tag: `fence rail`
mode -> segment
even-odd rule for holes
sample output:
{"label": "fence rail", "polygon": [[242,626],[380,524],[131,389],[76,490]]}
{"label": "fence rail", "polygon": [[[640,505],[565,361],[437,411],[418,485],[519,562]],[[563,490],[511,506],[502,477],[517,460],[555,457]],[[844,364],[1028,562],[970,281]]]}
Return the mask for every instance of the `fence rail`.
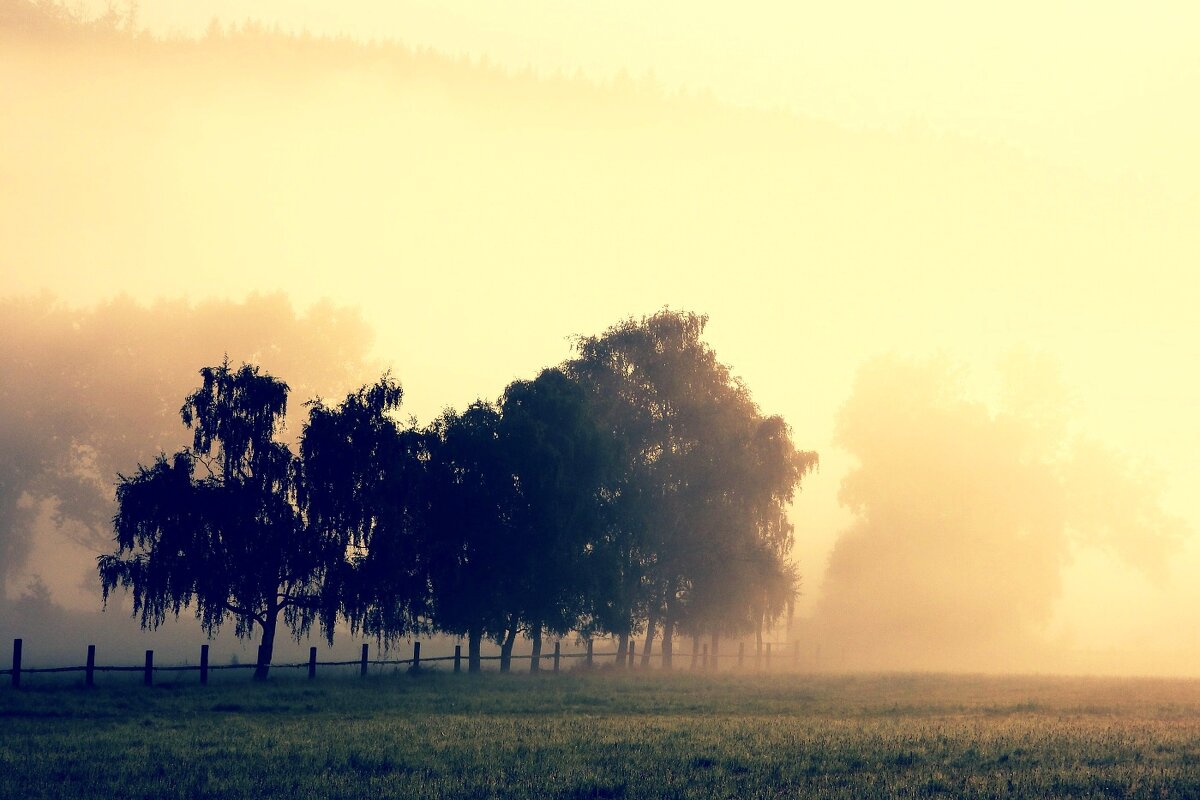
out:
{"label": "fence rail", "polygon": [[[88,645],[86,666],[26,667],[22,665],[23,639],[14,639],[13,644],[12,668],[0,670],[0,676],[10,675],[13,688],[20,688],[22,675],[84,672],[86,686],[93,686],[95,673],[120,672],[143,673],[145,685],[152,685],[154,673],[200,672],[200,684],[206,684],[209,671],[256,669],[257,663],[209,665],[209,644],[201,645],[200,664],[170,665],[158,666],[154,664],[154,650],[147,650],[143,666],[99,665],[95,663],[96,645]],[[586,652],[562,653],[559,642],[555,642],[552,653],[496,655],[479,655],[479,661],[529,661],[533,670],[539,670],[542,661],[552,662],[551,671],[558,673],[562,659],[585,659],[589,668],[599,659],[613,659],[616,666],[632,668],[640,661],[643,666],[654,659],[667,668],[663,652],[638,655],[636,640],[630,640],[626,650],[594,652],[593,642],[588,640]],[[364,643],[359,660],[317,661],[317,647],[310,647],[309,660],[300,662],[270,663],[269,670],[308,668],[308,679],[315,679],[318,667],[359,666],[361,676],[367,675],[368,667],[407,666],[417,671],[424,662],[453,662],[453,672],[460,672],[463,658],[460,645],[456,645],[454,655],[421,657],[421,641],[413,644],[413,657],[403,659],[369,658],[369,645]],[[740,642],[736,653],[719,653],[715,645],[711,654],[707,644],[688,653],[673,652],[671,660],[690,661],[690,670],[718,671],[720,661],[736,661],[736,666],[742,669],[748,657],[756,668],[772,668],[772,643],[766,643],[763,651],[747,655],[744,641]],[[793,643],[790,653],[785,656],[777,650],[777,663],[799,663],[801,652],[798,643]]]}

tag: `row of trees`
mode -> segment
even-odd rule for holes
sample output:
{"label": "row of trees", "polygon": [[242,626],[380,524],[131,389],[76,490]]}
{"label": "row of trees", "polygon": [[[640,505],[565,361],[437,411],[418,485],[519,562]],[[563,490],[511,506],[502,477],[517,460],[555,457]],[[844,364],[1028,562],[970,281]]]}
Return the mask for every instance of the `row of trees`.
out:
{"label": "row of trees", "polygon": [[498,402],[477,401],[462,411],[448,410],[426,428],[396,423],[402,388],[388,376],[348,396],[339,406],[313,401],[296,452],[279,440],[287,403],[287,385],[252,366],[205,368],[202,386],[188,397],[180,413],[193,434],[192,446],[118,481],[115,552],[98,558],[105,601],[117,586],[129,588],[140,624],[151,629],[191,606],[208,634],[232,617],[239,638],[261,631],[257,677],[266,678],[280,620],[298,639],[317,627],[331,642],[337,622],[385,642],[419,632],[438,631],[468,638],[469,670],[478,670],[482,640],[499,642],[505,670],[516,638],[525,633],[538,653],[544,636],[617,636],[622,655],[632,634],[661,639],[663,662],[669,665],[675,633],[723,635],[753,632],[788,609],[798,579],[787,557],[793,538],[785,511],[802,477],[817,464],[816,453],[797,451],[782,418],[761,415],[745,387],[701,340],[707,317],[664,310],[648,318],[623,321],[599,336],[577,338],[574,359],[508,387]]}

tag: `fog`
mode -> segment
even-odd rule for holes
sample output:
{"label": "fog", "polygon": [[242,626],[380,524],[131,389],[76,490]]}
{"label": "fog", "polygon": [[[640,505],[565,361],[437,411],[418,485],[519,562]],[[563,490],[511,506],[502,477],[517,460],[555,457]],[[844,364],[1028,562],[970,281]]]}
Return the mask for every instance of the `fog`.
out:
{"label": "fog", "polygon": [[[120,20],[81,25],[18,0],[0,0],[0,506],[0,595],[16,603],[39,574],[55,604],[84,612],[100,605],[88,570],[106,539],[114,475],[179,443],[178,408],[202,364],[253,359],[294,386],[292,410],[313,393],[334,396],[390,367],[405,387],[405,411],[426,420],[569,356],[568,338],[666,305],[709,313],[709,340],[767,412],[785,416],[800,447],[820,451],[822,464],[792,509],[803,586],[794,631],[826,667],[1196,672],[1200,572],[1193,490],[1200,477],[1199,383],[1190,371],[1200,354],[1194,311],[1200,242],[1195,193],[1131,177],[1117,149],[1104,171],[1029,155],[1003,138],[953,134],[914,118],[872,128],[775,110],[725,107],[696,85],[680,91],[644,77],[607,80],[501,69],[477,51],[465,58],[393,45],[270,33],[270,23],[233,32],[219,24],[202,40],[137,35]],[[1100,115],[1105,86],[1086,86]],[[1154,157],[1170,172],[1172,149]]]}
{"label": "fog", "polygon": [[863,366],[837,424],[837,440],[858,462],[841,483],[840,500],[856,517],[835,544],[814,623],[818,640],[835,649],[830,655],[849,666],[968,667],[981,670],[1034,669],[1064,655],[1042,636],[1063,592],[1063,572],[1080,549],[1100,548],[1155,581],[1167,580],[1169,561],[1180,553],[1187,526],[1161,509],[1159,485],[1143,469],[1093,440],[1071,431],[1051,364],[1017,355],[1005,363],[999,403],[993,406],[965,394],[961,368],[943,358],[920,361],[885,356]]}
{"label": "fog", "polygon": [[98,610],[99,588],[94,557],[111,546],[114,489],[118,473],[132,474],[139,463],[150,464],[159,452],[174,452],[189,436],[178,415],[184,397],[198,384],[198,368],[224,359],[251,361],[290,380],[293,413],[302,421],[303,401],[316,396],[337,397],[370,378],[369,359],[370,332],[356,312],[326,304],[298,312],[284,296],[253,296],[243,301],[163,302],[147,305],[123,298],[80,309],[45,297],[0,300],[0,474],[0,602],[25,598],[27,610],[51,603],[77,610]]}

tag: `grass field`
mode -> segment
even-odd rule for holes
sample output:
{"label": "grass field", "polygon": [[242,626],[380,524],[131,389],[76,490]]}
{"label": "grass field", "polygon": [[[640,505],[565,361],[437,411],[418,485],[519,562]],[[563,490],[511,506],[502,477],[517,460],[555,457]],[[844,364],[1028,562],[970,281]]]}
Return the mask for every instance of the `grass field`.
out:
{"label": "grass field", "polygon": [[1200,681],[1176,681],[912,675],[867,676],[594,674],[454,676],[445,673],[254,685],[70,688],[0,688],[0,798],[116,797],[191,798],[525,797],[577,798],[740,797],[1200,797]]}

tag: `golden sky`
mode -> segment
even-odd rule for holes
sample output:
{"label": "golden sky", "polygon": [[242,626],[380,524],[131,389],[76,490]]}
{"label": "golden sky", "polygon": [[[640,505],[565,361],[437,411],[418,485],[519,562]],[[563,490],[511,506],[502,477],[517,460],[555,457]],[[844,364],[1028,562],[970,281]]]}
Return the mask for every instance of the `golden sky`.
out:
{"label": "golden sky", "polygon": [[[137,299],[225,297],[284,290],[303,307],[324,298],[360,308],[377,335],[375,353],[406,385],[406,408],[423,421],[569,355],[567,337],[668,305],[710,314],[709,341],[747,382],[765,411],[786,416],[801,447],[822,451],[823,471],[808,479],[795,513],[807,612],[819,601],[824,564],[851,515],[837,503],[838,486],[854,460],[834,444],[835,421],[862,363],[888,352],[919,359],[940,355],[965,366],[972,395],[991,403],[999,396],[998,365],[1013,352],[1041,354],[1057,365],[1073,399],[1073,427],[1162,472],[1164,507],[1196,527],[1195,488],[1200,481],[1199,364],[1200,142],[1200,6],[1184,3],[738,3],[557,3],[208,1],[143,0],[139,20],[153,32],[201,34],[214,16],[230,24],[252,15],[286,30],[387,38],[545,76],[560,72],[606,82],[625,69],[634,80],[610,95],[576,84],[542,90],[481,77],[401,76],[361,65],[291,75],[269,63],[138,62],[83,52],[49,61],[35,49],[0,57],[17,79],[0,81],[0,103],[19,112],[0,125],[0,235],[3,296],[49,291],[71,304],[89,304],[122,292]],[[1100,549],[1077,552],[1049,628],[1094,650],[1187,629],[1193,651],[1200,593],[1200,547],[1191,542],[1156,581]],[[709,89],[715,102],[670,100]]]}

